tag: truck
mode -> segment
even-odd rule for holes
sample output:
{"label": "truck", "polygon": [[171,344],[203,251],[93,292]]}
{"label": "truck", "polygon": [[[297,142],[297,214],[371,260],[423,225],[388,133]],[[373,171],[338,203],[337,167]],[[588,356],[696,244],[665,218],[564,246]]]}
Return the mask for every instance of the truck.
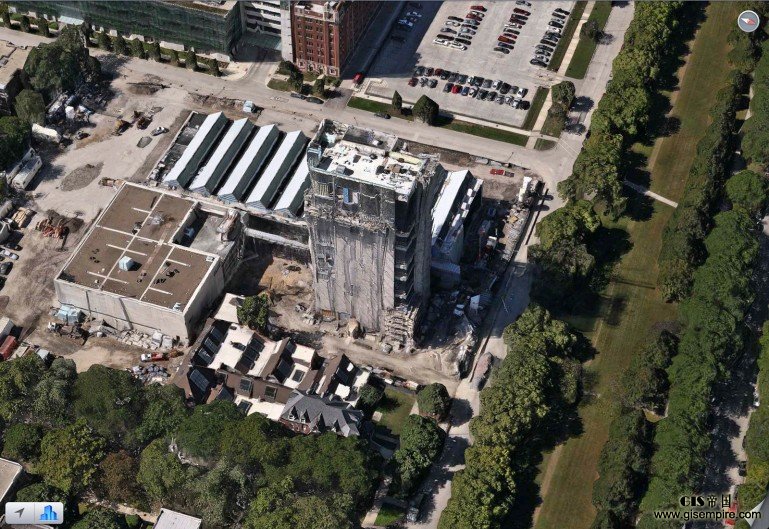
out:
{"label": "truck", "polygon": [[166,353],[145,353],[140,356],[141,362],[153,362],[164,361],[168,359]]}
{"label": "truck", "polygon": [[0,347],[0,356],[4,360],[8,360],[11,356],[18,345],[17,339],[9,334],[3,341]]}

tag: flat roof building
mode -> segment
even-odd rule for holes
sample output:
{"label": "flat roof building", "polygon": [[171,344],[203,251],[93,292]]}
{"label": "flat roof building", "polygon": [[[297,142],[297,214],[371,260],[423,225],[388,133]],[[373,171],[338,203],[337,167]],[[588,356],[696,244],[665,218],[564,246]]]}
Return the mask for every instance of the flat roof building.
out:
{"label": "flat roof building", "polygon": [[308,222],[315,286],[315,310],[344,318],[354,318],[368,331],[379,332],[397,342],[408,343],[412,339],[421,311],[430,296],[430,251],[432,226],[431,209],[447,173],[434,157],[413,155],[403,150],[403,142],[395,136],[324,119],[308,149],[310,181],[304,217]]}
{"label": "flat roof building", "polygon": [[202,520],[198,518],[174,511],[168,509],[162,508],[157,520],[154,525],[154,529],[200,529],[202,524]]}
{"label": "flat roof building", "polygon": [[4,503],[16,482],[23,472],[23,467],[18,463],[5,459],[0,458],[0,503]]}
{"label": "flat roof building", "polygon": [[192,338],[196,325],[224,289],[225,282],[236,266],[231,237],[237,234],[237,219],[224,210],[213,209],[198,202],[134,184],[124,184],[66,262],[54,282],[60,304],[76,307],[93,317],[101,318],[117,329],[135,329],[149,333],[159,331],[186,343]]}
{"label": "flat roof building", "polygon": [[22,90],[21,72],[26,61],[29,51],[5,41],[0,41],[0,115],[12,113],[13,102],[16,96]]}

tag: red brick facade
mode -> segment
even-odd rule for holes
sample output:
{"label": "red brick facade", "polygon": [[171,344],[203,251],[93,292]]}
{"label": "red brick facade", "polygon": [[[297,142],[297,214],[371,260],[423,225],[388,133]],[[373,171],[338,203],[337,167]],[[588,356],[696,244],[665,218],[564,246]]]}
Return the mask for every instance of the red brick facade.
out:
{"label": "red brick facade", "polygon": [[358,1],[344,0],[336,2],[313,0],[290,3],[294,61],[301,70],[321,72],[331,75],[338,76],[363,34],[369,22],[379,7],[379,3],[374,1]]}

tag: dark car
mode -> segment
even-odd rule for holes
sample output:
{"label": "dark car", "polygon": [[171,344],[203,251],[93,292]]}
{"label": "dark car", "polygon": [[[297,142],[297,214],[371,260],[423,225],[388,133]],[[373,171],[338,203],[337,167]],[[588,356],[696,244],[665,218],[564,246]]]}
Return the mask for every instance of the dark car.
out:
{"label": "dark car", "polygon": [[500,94],[504,95],[507,94],[510,90],[511,86],[507,83],[502,83],[502,84],[499,89]]}
{"label": "dark car", "polygon": [[450,20],[453,20],[458,22],[462,22],[463,20],[462,18],[455,16],[450,16],[446,17]]}
{"label": "dark car", "polygon": [[456,42],[467,45],[471,45],[473,43],[467,38],[461,38],[459,37],[455,39]]}
{"label": "dark car", "polygon": [[540,42],[541,44],[550,46],[554,47],[558,45],[557,44],[553,42],[546,39],[542,39]]}
{"label": "dark car", "polygon": [[384,112],[377,112],[376,111],[375,116],[385,119],[390,119],[391,117],[388,113]]}
{"label": "dark car", "polygon": [[12,268],[13,264],[12,262],[8,261],[7,261],[0,264],[0,274],[5,275],[7,276],[10,272]]}
{"label": "dark car", "polygon": [[525,100],[521,100],[519,104],[519,108],[522,110],[528,110],[530,107],[530,102]]}
{"label": "dark car", "polygon": [[553,17],[563,20],[567,19],[566,18],[566,16],[562,14],[557,12],[553,12],[552,15]]}
{"label": "dark car", "polygon": [[563,25],[560,23],[553,20],[552,19],[549,23],[548,21],[548,26],[555,27],[561,29],[563,28]]}
{"label": "dark car", "polygon": [[512,44],[500,41],[498,41],[497,46],[500,47],[505,48],[509,50],[513,50],[514,49],[514,45]]}
{"label": "dark car", "polygon": [[461,95],[463,96],[467,96],[469,92],[470,88],[469,86],[465,86],[462,88]]}
{"label": "dark car", "polygon": [[486,90],[481,90],[477,93],[476,98],[482,100],[488,95],[488,91]]}
{"label": "dark car", "polygon": [[517,14],[528,16],[531,14],[529,11],[524,10],[520,8],[514,8],[513,12]]}
{"label": "dark car", "polygon": [[408,85],[413,87],[417,85],[418,81],[418,79],[416,78],[412,78],[408,81]]}
{"label": "dark car", "polygon": [[513,44],[516,42],[512,39],[503,35],[500,35],[498,38],[499,41],[508,43]]}
{"label": "dark car", "polygon": [[[424,75],[425,68],[422,66],[417,66],[414,71],[414,76],[417,77]],[[443,37],[439,35],[440,38],[446,38],[444,37]]]}
{"label": "dark car", "polygon": [[486,7],[485,7],[481,5],[472,5],[470,8],[470,9],[478,11],[485,12],[487,11]]}
{"label": "dark car", "polygon": [[443,70],[440,74],[440,79],[443,80],[447,80],[452,73],[453,72],[451,72],[447,70]]}
{"label": "dark car", "polygon": [[430,88],[434,88],[437,86],[438,82],[436,79],[431,79],[430,81],[429,79],[427,86]]}
{"label": "dark car", "polygon": [[424,75],[430,77],[428,76],[432,76],[434,73],[434,68],[430,67],[427,67],[425,70]]}
{"label": "dark car", "polygon": [[452,83],[453,83],[456,81],[459,76],[459,74],[457,73],[453,73],[448,77],[448,81]]}
{"label": "dark car", "polygon": [[306,101],[311,103],[318,104],[323,104],[324,102],[324,100],[320,98],[312,96],[308,96],[306,99]]}
{"label": "dark car", "polygon": [[555,11],[556,11],[563,14],[568,15],[570,12],[567,10],[560,8],[556,8]]}
{"label": "dark car", "polygon": [[464,84],[467,82],[468,78],[468,76],[463,74],[459,76],[458,81],[460,84]]}
{"label": "dark car", "polygon": [[451,91],[453,87],[453,83],[446,83],[442,91],[447,93]]}
{"label": "dark car", "polygon": [[536,46],[536,49],[539,50],[551,52],[555,51],[554,50],[552,47],[540,44]]}
{"label": "dark car", "polygon": [[509,49],[499,46],[493,48],[493,51],[500,52],[504,54],[508,54],[510,53],[510,49]]}
{"label": "dark car", "polygon": [[290,95],[290,97],[292,97],[300,99],[306,99],[306,96],[303,94],[295,92],[291,92]]}
{"label": "dark car", "polygon": [[530,62],[530,64],[538,66],[545,67],[547,66],[547,64],[537,59],[531,59]]}
{"label": "dark car", "polygon": [[473,83],[472,84],[477,87],[480,87],[484,81],[484,78],[479,76],[476,76]]}
{"label": "dark car", "polygon": [[482,86],[484,88],[490,88],[493,82],[493,80],[491,79],[485,79],[482,83],[481,87]]}
{"label": "dark car", "polygon": [[739,462],[738,467],[738,472],[739,476],[744,477],[747,475],[747,461],[744,461],[744,460]]}
{"label": "dark car", "polygon": [[471,12],[466,15],[466,17],[465,21],[469,20],[467,19],[481,21],[483,17],[478,14],[474,13]]}

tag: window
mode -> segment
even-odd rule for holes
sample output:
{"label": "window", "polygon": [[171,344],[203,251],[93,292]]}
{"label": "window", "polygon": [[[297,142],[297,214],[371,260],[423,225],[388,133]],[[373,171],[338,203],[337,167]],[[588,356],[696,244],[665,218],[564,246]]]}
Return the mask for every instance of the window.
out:
{"label": "window", "polygon": [[294,382],[300,383],[303,379],[305,372],[300,370],[295,370],[291,378]]}
{"label": "window", "polygon": [[265,389],[264,396],[265,394],[265,400],[269,402],[274,402],[277,396],[277,388],[267,386]]}

